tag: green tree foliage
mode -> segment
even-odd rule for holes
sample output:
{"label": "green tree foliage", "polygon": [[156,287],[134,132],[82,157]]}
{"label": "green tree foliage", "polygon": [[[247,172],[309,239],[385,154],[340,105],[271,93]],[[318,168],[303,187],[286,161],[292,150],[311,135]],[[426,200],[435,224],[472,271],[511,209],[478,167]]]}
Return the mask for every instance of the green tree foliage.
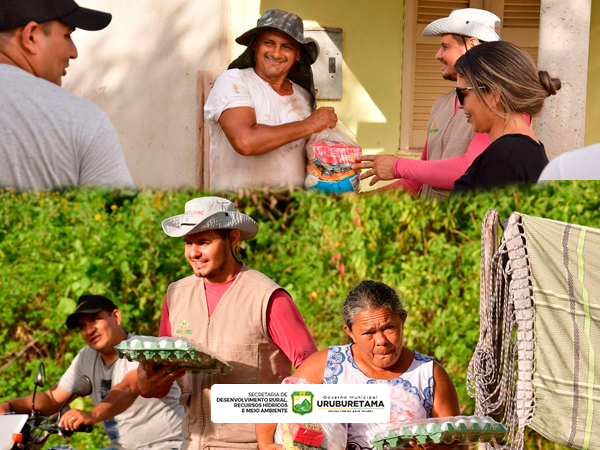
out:
{"label": "green tree foliage", "polygon": [[[247,264],[275,279],[292,294],[320,348],[346,341],[341,322],[341,308],[347,291],[364,279],[380,280],[396,288],[403,295],[409,315],[405,331],[406,345],[436,357],[447,369],[457,385],[463,412],[472,414],[473,402],[464,392],[467,366],[479,335],[480,224],[488,208],[497,208],[504,219],[513,211],[600,228],[599,183],[553,183],[542,188],[527,187],[460,197],[444,203],[419,201],[396,191],[378,195],[329,197],[302,191],[287,195],[244,192],[230,196],[239,209],[259,221],[260,231],[256,239],[241,244],[239,254]],[[164,218],[182,213],[186,200],[202,194],[190,191],[144,191],[134,195],[95,190],[19,194],[9,190],[0,192],[0,341],[0,400],[30,393],[37,362],[44,360],[50,382],[56,382],[84,343],[78,333],[66,331],[65,319],[75,308],[76,298],[85,293],[104,294],[120,305],[126,328],[134,333],[156,335],[162,303],[168,284],[192,273],[183,255],[183,240],[166,237],[159,225]],[[69,443],[80,448],[94,448],[109,444],[99,425],[91,436],[78,434]],[[558,448],[535,436],[529,439],[530,448]]]}

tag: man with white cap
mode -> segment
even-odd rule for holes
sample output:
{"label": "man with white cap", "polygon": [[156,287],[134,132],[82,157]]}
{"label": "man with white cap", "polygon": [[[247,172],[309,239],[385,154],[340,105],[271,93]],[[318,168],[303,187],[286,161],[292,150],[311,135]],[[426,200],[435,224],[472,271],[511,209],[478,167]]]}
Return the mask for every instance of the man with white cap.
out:
{"label": "man with white cap", "polygon": [[[461,177],[476,157],[480,155],[489,145],[489,137],[485,134],[474,134],[471,126],[467,121],[463,110],[459,108],[458,100],[454,89],[434,102],[428,125],[428,136],[420,159],[399,158],[394,155],[365,155],[361,157],[361,162],[355,165],[354,169],[370,169],[361,175],[361,179],[372,178],[370,185],[382,180],[400,179],[385,188],[400,188],[424,198],[446,198],[452,189],[456,180]],[[457,81],[454,63],[471,48],[481,43],[500,40],[500,20],[494,13],[474,8],[453,10],[449,17],[438,19],[428,25],[423,32],[423,36],[440,36],[440,47],[435,57],[443,64],[442,77],[447,80]]]}
{"label": "man with white cap", "polygon": [[228,70],[219,76],[205,104],[204,110],[210,133],[210,190],[222,191],[248,187],[303,187],[305,178],[307,159],[305,145],[306,136],[336,126],[337,118],[332,107],[322,107],[314,111],[315,97],[313,78],[311,66],[318,57],[318,45],[305,37],[302,19],[295,14],[271,8],[258,21],[257,26],[238,37],[236,42],[248,48],[228,66]]}
{"label": "man with white cap", "polygon": [[[192,267],[194,274],[173,283],[168,287],[162,310],[159,336],[184,336],[204,345],[226,359],[233,369],[228,375],[187,374],[179,380],[186,414],[183,428],[185,447],[191,449],[218,448],[255,449],[257,445],[254,424],[220,424],[211,422],[210,403],[211,386],[218,383],[278,383],[291,374],[291,361],[296,368],[309,356],[318,350],[295,304],[287,292],[265,275],[244,265],[235,254],[238,241],[251,239],[258,233],[258,225],[251,217],[235,211],[233,202],[219,197],[202,197],[186,202],[184,214],[165,219],[161,225],[167,235],[183,239],[185,243],[185,256]],[[139,369],[138,388],[141,395],[159,397],[167,392],[173,381],[183,376],[181,370],[170,365],[155,369],[151,363]]]}
{"label": "man with white cap", "polygon": [[95,105],[60,88],[70,60],[77,58],[78,53],[71,36],[76,28],[93,31],[107,27],[111,20],[112,14],[80,7],[74,0],[1,0],[0,5],[0,127],[0,188],[10,187],[19,190],[61,188],[72,186],[95,185],[134,188],[134,184],[126,164],[118,135],[106,114]]}

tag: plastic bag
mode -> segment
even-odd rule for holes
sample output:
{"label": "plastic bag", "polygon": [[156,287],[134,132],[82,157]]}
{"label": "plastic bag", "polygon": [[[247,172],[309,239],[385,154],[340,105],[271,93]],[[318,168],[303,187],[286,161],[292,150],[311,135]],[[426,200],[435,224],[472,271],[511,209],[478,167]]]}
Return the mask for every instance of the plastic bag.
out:
{"label": "plastic bag", "polygon": [[[347,424],[288,423],[278,423],[275,435],[275,442],[282,445],[285,450],[345,450],[347,442]],[[283,380],[282,384],[309,384],[307,380],[293,377],[288,377]]]}
{"label": "plastic bag", "polygon": [[352,166],[362,154],[362,149],[351,131],[339,121],[334,129],[326,129],[311,136],[306,143],[308,162],[305,184],[306,189],[314,189],[324,192],[340,194],[341,193],[359,190],[359,171],[352,170]]}

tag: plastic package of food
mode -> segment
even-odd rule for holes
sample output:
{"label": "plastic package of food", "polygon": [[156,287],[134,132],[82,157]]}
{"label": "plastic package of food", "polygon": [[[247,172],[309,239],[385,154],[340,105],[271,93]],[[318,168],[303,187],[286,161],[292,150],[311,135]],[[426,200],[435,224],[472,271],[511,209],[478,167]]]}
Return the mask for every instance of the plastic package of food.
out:
{"label": "plastic package of food", "polygon": [[382,424],[370,430],[368,437],[370,443],[378,450],[385,450],[404,449],[411,440],[423,445],[429,443],[442,444],[461,443],[468,444],[473,443],[499,441],[506,435],[507,431],[502,424],[487,416],[454,416],[456,417],[435,418],[425,419],[411,422]]}
{"label": "plastic package of food", "polygon": [[200,372],[225,374],[231,371],[232,367],[223,359],[203,346],[185,338],[143,336],[134,336],[119,343],[115,348],[119,358],[125,358],[131,361],[137,361],[144,364],[147,360],[162,365],[175,363],[192,372]]}
{"label": "plastic package of food", "polygon": [[359,191],[358,171],[352,170],[352,166],[361,155],[362,150],[355,137],[339,120],[334,129],[326,129],[313,135],[308,139],[306,147],[308,160],[307,173],[304,186],[308,189],[315,189],[323,192],[336,193]]}
{"label": "plastic package of food", "polygon": [[329,176],[324,176],[320,170],[313,164],[309,164],[307,167],[307,176],[305,180],[305,187],[308,189],[314,189],[322,192],[334,194],[340,194],[353,191],[358,192],[360,184],[359,174],[353,170],[350,176],[348,172],[340,173]]}
{"label": "plastic package of food", "polygon": [[[282,445],[285,450],[345,450],[347,441],[347,424],[290,423],[278,423],[275,435],[275,442]],[[288,377],[283,380],[282,384],[308,384],[308,380],[292,377]]]}

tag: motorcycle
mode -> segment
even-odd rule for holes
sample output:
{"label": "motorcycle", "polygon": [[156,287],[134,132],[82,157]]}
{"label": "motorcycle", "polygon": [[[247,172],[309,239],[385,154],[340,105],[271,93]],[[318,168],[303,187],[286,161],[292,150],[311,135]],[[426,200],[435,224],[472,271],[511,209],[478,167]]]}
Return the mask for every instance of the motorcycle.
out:
{"label": "motorcycle", "polygon": [[[54,434],[64,437],[69,437],[75,432],[91,432],[94,426],[81,426],[76,430],[67,430],[58,426],[62,414],[69,410],[68,405],[77,397],[89,396],[93,390],[91,380],[86,376],[79,377],[76,381],[71,395],[61,407],[58,413],[48,417],[42,415],[34,408],[37,389],[45,386],[45,365],[40,361],[34,381],[34,387],[32,401],[32,414],[19,414],[11,413],[0,415],[0,450],[32,450],[42,448],[50,436]],[[48,448],[48,450],[72,450],[69,446],[62,444]]]}

